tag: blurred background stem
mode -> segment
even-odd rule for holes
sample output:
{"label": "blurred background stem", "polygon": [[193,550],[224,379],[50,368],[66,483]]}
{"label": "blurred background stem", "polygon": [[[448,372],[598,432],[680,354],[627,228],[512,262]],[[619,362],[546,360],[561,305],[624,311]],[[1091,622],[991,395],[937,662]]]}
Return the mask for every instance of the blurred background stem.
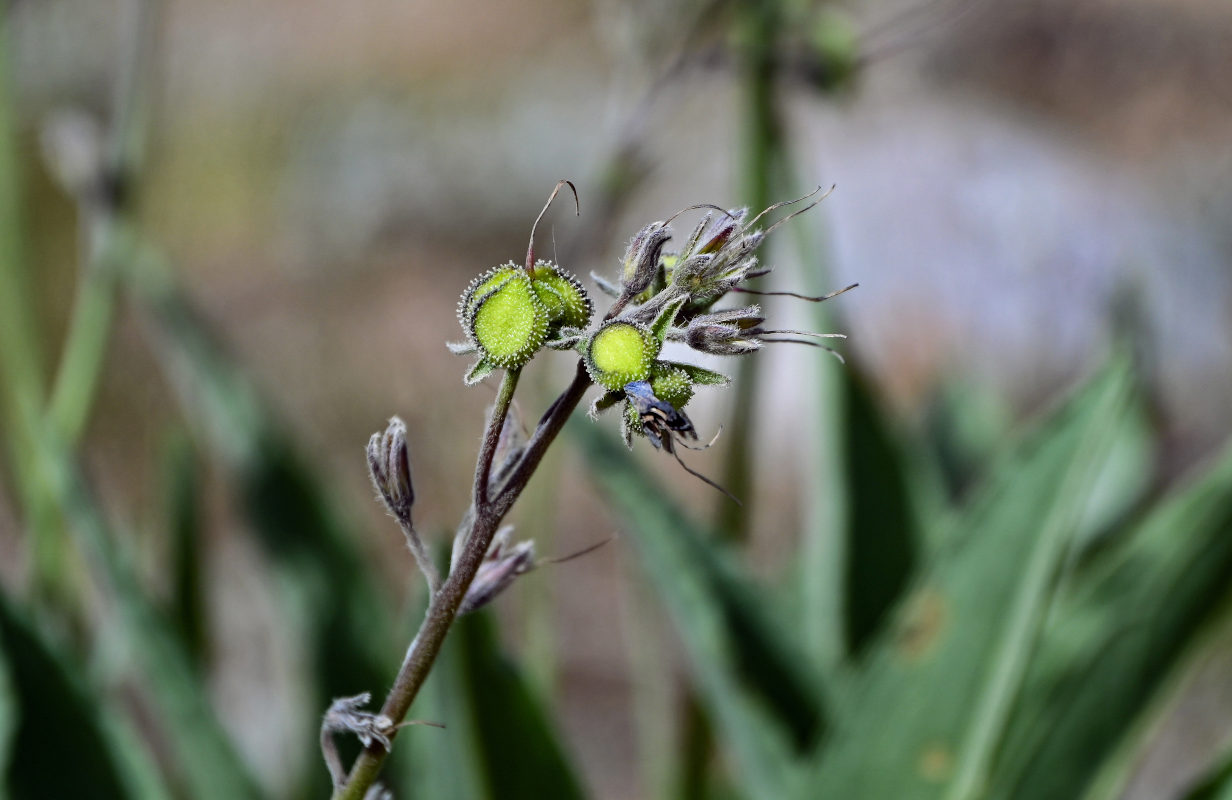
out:
{"label": "blurred background stem", "polygon": [[23,523],[30,539],[31,599],[36,603],[59,605],[72,590],[64,571],[65,547],[63,532],[58,523],[54,499],[32,469],[37,448],[37,435],[44,391],[44,365],[40,344],[42,337],[25,249],[25,216],[21,199],[23,170],[17,157],[16,117],[9,70],[11,54],[4,17],[0,14],[0,343],[0,365],[4,378],[0,383],[12,478],[24,513]]}
{"label": "blurred background stem", "polygon": [[[775,49],[781,17],[778,3],[773,0],[738,5],[743,48],[744,92],[744,140],[742,200],[754,214],[769,206],[777,186],[776,175],[785,157],[783,133],[775,101]],[[737,504],[724,500],[720,507],[718,529],[728,541],[745,541],[754,506],[752,470],[756,416],[754,407],[760,359],[740,359],[733,376],[733,395],[730,406],[726,456],[721,483],[743,503]]]}
{"label": "blurred background stem", "polygon": [[[100,149],[101,161],[86,166],[93,174],[69,176],[66,187],[77,201],[86,256],[78,275],[78,286],[62,354],[45,410],[43,357],[38,343],[43,340],[22,239],[22,221],[12,99],[7,73],[9,49],[5,45],[0,77],[0,225],[0,279],[6,289],[0,293],[0,316],[5,347],[0,348],[0,358],[6,377],[5,405],[13,471],[32,542],[34,595],[65,611],[73,608],[78,590],[66,544],[63,518],[52,491],[37,478],[33,465],[42,424],[71,452],[77,448],[88,421],[114,323],[118,268],[133,252],[127,227],[132,208],[134,177],[144,145],[149,74],[157,25],[155,0],[129,0],[120,19],[125,45],[113,99],[114,110],[104,142],[80,140],[69,145]],[[52,136],[48,156],[53,162],[66,156],[55,147],[57,137]],[[64,176],[72,167],[52,162],[52,172]],[[63,132],[80,138],[91,136],[89,129]]]}
{"label": "blurred background stem", "polygon": [[113,114],[100,150],[102,159],[94,179],[77,191],[78,211],[83,223],[85,261],[80,268],[78,287],[64,349],[52,389],[49,414],[52,426],[71,448],[77,445],[88,421],[113,326],[118,289],[118,272],[135,253],[131,224],[136,207],[136,186],[145,148],[160,7],[158,0],[128,0],[123,6],[121,20],[123,45],[113,99]]}
{"label": "blurred background stem", "polygon": [[[738,30],[743,40],[744,144],[741,198],[754,214],[771,205],[776,185],[776,171],[785,159],[783,133],[775,102],[775,47],[782,15],[776,0],[738,5]],[[753,465],[756,418],[755,407],[760,359],[744,358],[735,365],[729,409],[729,428],[721,484],[742,501],[739,505],[724,498],[719,507],[716,532],[728,542],[746,542],[754,506]],[[685,695],[681,724],[682,742],[676,796],[688,799],[706,797],[708,767],[714,743],[713,733],[696,693],[690,690]]]}

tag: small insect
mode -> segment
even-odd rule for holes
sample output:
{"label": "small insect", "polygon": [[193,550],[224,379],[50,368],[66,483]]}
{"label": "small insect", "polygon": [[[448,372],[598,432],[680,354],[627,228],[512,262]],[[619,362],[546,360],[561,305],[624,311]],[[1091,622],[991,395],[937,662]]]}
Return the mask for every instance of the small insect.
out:
{"label": "small insect", "polygon": [[699,438],[687,414],[655,396],[649,381],[634,381],[623,386],[624,394],[640,420],[642,431],[656,448],[670,453],[684,470],[719,491],[741,506],[741,501],[716,482],[686,465],[674,447],[678,443],[687,449],[702,450],[709,448],[718,435],[704,446],[694,447],[685,443],[686,438],[695,441]]}
{"label": "small insect", "polygon": [[691,420],[681,411],[656,397],[649,381],[635,381],[627,384],[624,388],[626,396],[639,416],[644,432],[657,449],[665,449],[671,452],[672,432],[696,441],[697,435]]}

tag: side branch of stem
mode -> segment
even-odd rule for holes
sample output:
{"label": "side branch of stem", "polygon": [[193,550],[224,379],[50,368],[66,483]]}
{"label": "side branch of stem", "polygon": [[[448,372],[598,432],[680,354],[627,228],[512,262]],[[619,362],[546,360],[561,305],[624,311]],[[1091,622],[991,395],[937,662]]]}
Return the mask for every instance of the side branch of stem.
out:
{"label": "side branch of stem", "polygon": [[[575,379],[548,409],[510,476],[494,498],[489,498],[488,488],[493,460],[518,379],[518,371],[505,373],[477,458],[473,506],[469,514],[471,521],[464,545],[443,585],[434,593],[424,620],[414,638],[392,687],[380,712],[397,724],[404,720],[438,655],[465,595],[486,555],[500,522],[521,493],[551,443],[556,437],[590,385],[586,371],[579,361]],[[345,784],[334,793],[334,800],[361,800],[376,780],[388,753],[380,743],[375,742],[360,753]]]}

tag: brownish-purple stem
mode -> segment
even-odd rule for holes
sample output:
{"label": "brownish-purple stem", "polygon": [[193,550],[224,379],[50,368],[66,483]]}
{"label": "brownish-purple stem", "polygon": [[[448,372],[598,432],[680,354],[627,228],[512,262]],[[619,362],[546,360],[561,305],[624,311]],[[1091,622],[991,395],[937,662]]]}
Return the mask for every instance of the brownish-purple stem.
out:
{"label": "brownish-purple stem", "polygon": [[[495,532],[535,471],[547,449],[554,440],[590,385],[590,380],[580,361],[574,379],[545,413],[512,473],[494,497],[489,497],[489,483],[493,458],[518,379],[518,370],[506,372],[477,457],[472,521],[462,552],[445,582],[432,598],[423,623],[412,641],[400,670],[380,712],[396,724],[403,721],[425,680],[457,615],[460,606],[489,548]],[[361,752],[344,784],[335,791],[333,800],[362,800],[379,775],[388,753],[381,744],[374,742]]]}

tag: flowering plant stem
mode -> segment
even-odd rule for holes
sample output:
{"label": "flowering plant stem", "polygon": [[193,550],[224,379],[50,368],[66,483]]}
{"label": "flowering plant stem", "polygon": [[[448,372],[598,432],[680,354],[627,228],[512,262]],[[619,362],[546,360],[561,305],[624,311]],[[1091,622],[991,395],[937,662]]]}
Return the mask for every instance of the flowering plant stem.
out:
{"label": "flowering plant stem", "polygon": [[[490,547],[493,537],[501,522],[523,490],[549,447],[592,382],[580,361],[573,381],[547,410],[504,485],[494,488],[490,486],[491,470],[521,369],[509,369],[504,376],[477,456],[473,502],[462,550],[444,583],[432,596],[424,620],[410,645],[398,674],[380,712],[396,726],[403,721],[434,663],[463,600]],[[362,800],[377,778],[389,752],[375,740],[360,753],[347,779],[334,793],[334,800]]]}

